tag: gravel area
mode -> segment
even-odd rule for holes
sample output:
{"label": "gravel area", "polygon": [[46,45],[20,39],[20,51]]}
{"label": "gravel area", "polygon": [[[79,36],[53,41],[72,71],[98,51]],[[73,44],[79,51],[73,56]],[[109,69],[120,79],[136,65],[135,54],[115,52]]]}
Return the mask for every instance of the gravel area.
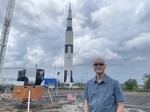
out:
{"label": "gravel area", "polygon": [[[49,92],[45,91],[42,98],[40,99],[32,99],[31,103],[30,104],[30,112],[83,112],[83,106],[82,95],[82,91],[72,90],[67,91],[65,90],[59,90],[59,91],[56,97],[56,91],[52,89],[51,94],[53,100],[53,104],[48,95],[48,93]],[[150,96],[135,96],[129,95],[131,96],[127,96],[127,101],[125,104],[125,112],[150,112],[150,106],[149,108],[150,99],[149,101]],[[0,112],[27,112],[27,103],[23,103],[22,101],[17,99],[13,99],[11,98],[11,94],[6,94],[0,101]],[[77,93],[77,98],[76,102],[74,101],[67,101],[67,99],[66,94],[69,93],[75,93],[73,92]]]}

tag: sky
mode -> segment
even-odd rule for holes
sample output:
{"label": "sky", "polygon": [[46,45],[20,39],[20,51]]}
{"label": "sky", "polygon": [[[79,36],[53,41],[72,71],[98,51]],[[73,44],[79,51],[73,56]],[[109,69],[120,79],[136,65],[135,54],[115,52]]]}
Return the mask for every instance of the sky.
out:
{"label": "sky", "polygon": [[[150,73],[150,59],[149,61],[150,53],[150,6],[150,0],[82,0],[16,0],[9,35],[4,61],[3,67],[8,68],[10,67],[15,68],[25,67],[28,68],[34,68],[37,63],[38,68],[42,68],[46,71],[45,77],[51,78],[55,77],[56,78],[63,82],[64,54],[65,30],[66,30],[68,7],[69,9],[69,2],[71,2],[72,13],[73,21],[74,45],[73,64],[73,77],[75,82],[85,82],[95,76],[92,67],[92,63],[95,58],[100,57],[105,59],[107,66],[106,70],[106,74],[117,80],[122,84],[130,78],[133,78],[137,80],[138,84],[143,84],[142,76],[146,73]],[[0,31],[2,31],[7,5],[8,0],[0,0]],[[13,73],[11,69],[5,70],[2,71],[7,71],[9,75],[2,73],[1,76],[16,77],[18,72]],[[60,72],[60,74],[57,78],[57,72]]]}

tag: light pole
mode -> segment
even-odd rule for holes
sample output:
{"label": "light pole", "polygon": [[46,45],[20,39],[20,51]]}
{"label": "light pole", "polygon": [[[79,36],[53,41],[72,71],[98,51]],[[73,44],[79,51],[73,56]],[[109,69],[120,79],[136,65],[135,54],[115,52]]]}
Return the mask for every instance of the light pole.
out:
{"label": "light pole", "polygon": [[[54,75],[58,75],[56,76],[56,80],[57,82],[56,82],[56,95],[58,95],[58,78],[59,78],[60,73],[62,74],[62,63],[60,59],[56,59],[54,60],[55,67],[54,67]],[[61,71],[60,72],[57,72],[57,74],[56,74],[56,61],[57,61],[57,65],[59,67],[60,66],[61,68],[58,69],[61,69]],[[59,63],[58,63],[59,62]],[[61,64],[61,65],[60,65]]]}
{"label": "light pole", "polygon": [[60,74],[60,72],[57,72],[57,86],[56,91],[56,95],[58,95],[58,77]]}
{"label": "light pole", "polygon": [[35,68],[36,70],[38,66],[38,65],[36,63]]}

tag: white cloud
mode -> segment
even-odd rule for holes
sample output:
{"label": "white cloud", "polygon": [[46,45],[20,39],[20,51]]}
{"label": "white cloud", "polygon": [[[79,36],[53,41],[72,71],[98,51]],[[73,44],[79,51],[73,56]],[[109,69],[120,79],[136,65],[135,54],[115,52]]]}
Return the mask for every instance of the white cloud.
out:
{"label": "white cloud", "polygon": [[105,59],[112,60],[118,60],[122,59],[122,56],[116,52],[111,51],[110,49],[106,49],[106,51],[105,56],[104,54]]}
{"label": "white cloud", "polygon": [[85,33],[90,33],[92,29],[89,28],[86,24],[87,18],[83,15],[81,13],[77,13],[75,18],[73,18],[73,29],[75,37],[74,35],[75,40],[77,38],[79,37],[77,36],[82,36],[83,34],[83,36],[87,34]]}
{"label": "white cloud", "polygon": [[22,60],[18,60],[17,58],[20,54],[18,52],[12,51],[11,52],[7,52],[7,56],[6,54],[4,59],[6,60],[4,64],[4,67],[20,67],[18,66],[22,67],[23,65],[23,61]]}
{"label": "white cloud", "polygon": [[38,64],[43,63],[44,59],[44,58],[46,55],[45,51],[44,50],[41,46],[37,46],[34,48],[27,47],[27,53],[24,58],[25,58],[25,59],[28,63],[28,65],[34,65]]}
{"label": "white cloud", "polygon": [[59,67],[63,67],[64,63],[64,59],[61,55],[61,57],[55,57],[53,60],[51,65],[53,66],[51,67],[57,67],[55,66]]}
{"label": "white cloud", "polygon": [[130,60],[135,61],[140,61],[141,60],[142,61],[147,59],[144,57],[138,56],[133,58]]}
{"label": "white cloud", "polygon": [[150,44],[150,32],[146,33],[143,33],[134,38],[130,40],[125,43],[125,48],[129,50],[136,48],[138,49],[145,48],[146,46],[146,49],[149,45],[150,46],[149,42]]}
{"label": "white cloud", "polygon": [[115,52],[114,52],[110,49],[109,48],[115,47],[115,42],[112,42],[108,40],[105,38],[92,38],[91,35],[86,35],[83,37],[81,37],[75,40],[74,44],[75,46],[75,51],[76,55],[74,63],[77,64],[85,62],[80,60],[85,60],[90,59],[96,57],[104,57],[106,59],[121,59],[122,57],[122,56]]}
{"label": "white cloud", "polygon": [[144,12],[145,1],[143,1],[136,7],[135,14],[136,15],[141,15],[142,12]]}
{"label": "white cloud", "polygon": [[18,31],[13,28],[11,28],[11,30],[9,38],[7,43],[7,47],[10,49],[16,49],[16,36],[15,38],[16,34],[20,33]]}
{"label": "white cloud", "polygon": [[100,26],[102,20],[103,22],[109,19],[111,15],[110,7],[106,6],[107,7],[102,7],[101,9],[96,11],[91,14],[92,22],[94,23],[95,22],[99,24]]}

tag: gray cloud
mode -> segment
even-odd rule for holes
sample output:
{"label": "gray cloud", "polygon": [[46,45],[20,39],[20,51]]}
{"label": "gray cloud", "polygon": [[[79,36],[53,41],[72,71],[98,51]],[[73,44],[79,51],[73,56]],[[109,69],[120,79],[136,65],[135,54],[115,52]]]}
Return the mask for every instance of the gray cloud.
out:
{"label": "gray cloud", "polygon": [[[85,81],[93,77],[93,73],[91,64],[93,59],[96,57],[105,57],[107,64],[107,73],[121,82],[133,77],[137,79],[139,83],[142,83],[142,74],[150,72],[148,67],[150,62],[149,60],[150,52],[149,48],[150,36],[150,10],[149,6],[150,2],[146,0],[137,0],[133,1],[129,0],[116,0],[115,2],[112,0],[88,0],[84,1],[78,0],[73,0],[72,3],[73,25],[74,37],[74,77],[76,82],[84,78],[87,73],[87,77],[81,81]],[[60,70],[63,75],[63,70],[64,44],[66,25],[67,12],[68,8],[69,0],[65,1],[53,0],[42,1],[44,0],[31,0],[21,1],[17,0],[15,6],[13,18],[9,36],[4,66],[9,66],[18,67],[22,66],[27,67],[34,67],[36,63],[40,67],[45,69],[48,77],[56,77],[53,72],[56,64],[56,72]],[[6,9],[7,1],[3,0],[0,0],[0,31],[3,25],[4,16]],[[63,78],[62,74],[59,78]]]}

